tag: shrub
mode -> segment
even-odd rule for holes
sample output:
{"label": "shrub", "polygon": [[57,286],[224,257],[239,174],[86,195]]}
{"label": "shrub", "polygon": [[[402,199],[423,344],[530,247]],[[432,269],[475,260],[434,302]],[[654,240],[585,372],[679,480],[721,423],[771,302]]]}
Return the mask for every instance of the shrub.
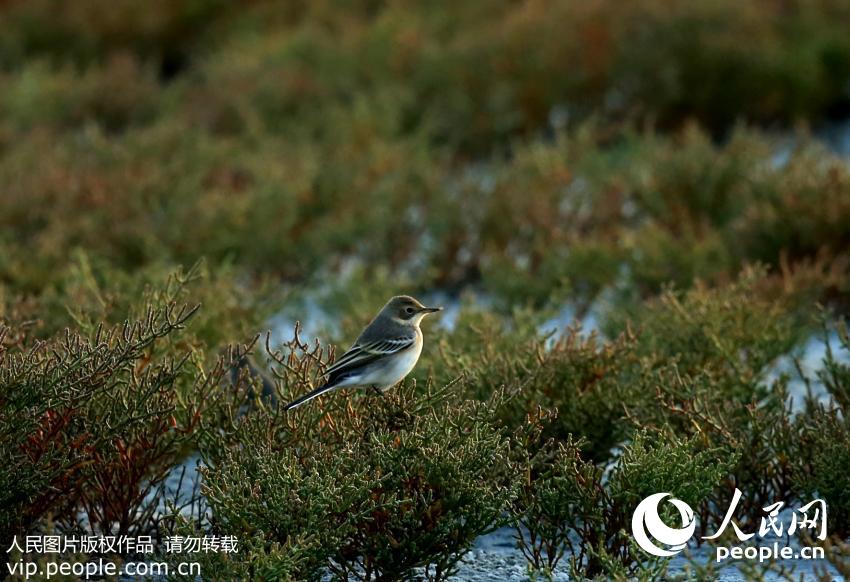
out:
{"label": "shrub", "polygon": [[17,131],[22,132],[38,128],[62,131],[88,125],[99,126],[112,132],[149,122],[155,117],[160,96],[155,73],[126,54],[117,54],[101,66],[89,68],[83,75],[68,66],[55,70],[45,62],[37,61],[14,73],[0,74],[0,79],[7,88],[0,99],[0,108],[5,122]]}
{"label": "shrub", "polygon": [[828,508],[829,532],[837,539],[846,539],[850,533],[850,497],[846,472],[842,470],[850,460],[850,428],[846,419],[836,411],[819,410],[799,422],[800,434],[798,460],[801,469],[797,475],[794,483],[801,499],[808,495],[809,499],[820,498],[826,502]]}
{"label": "shrub", "polygon": [[590,458],[602,461],[610,456],[612,448],[625,437],[624,404],[640,393],[644,368],[635,351],[635,337],[625,333],[613,341],[604,341],[595,333],[583,334],[580,328],[569,328],[561,334],[539,334],[532,318],[520,316],[514,318],[511,327],[505,329],[497,317],[481,315],[460,321],[454,332],[441,341],[440,352],[443,374],[463,374],[468,378],[472,397],[486,399],[503,387],[508,387],[513,398],[498,412],[508,426],[518,427],[524,425],[527,414],[532,414],[539,408],[557,410],[557,416],[545,425],[545,437],[567,440],[568,436],[582,437],[581,445]]}
{"label": "shrub", "polygon": [[[493,410],[499,403],[498,396],[487,403],[461,400],[450,385],[438,390],[428,387],[424,393],[408,387],[377,401],[373,395],[354,400],[339,393],[290,413],[261,404],[236,422],[231,446],[206,448],[209,467],[204,473],[204,491],[212,510],[212,525],[219,531],[265,539],[264,552],[276,543],[308,556],[297,577],[314,578],[326,567],[344,579],[404,578],[420,567],[427,578],[446,579],[477,537],[507,519],[503,515],[516,491],[516,478],[509,457],[509,441],[494,420]],[[311,349],[297,337],[286,345],[285,355],[273,353],[281,398],[307,390],[315,373],[324,366],[324,351],[315,346]]]}
{"label": "shrub", "polygon": [[[716,289],[699,286],[686,292],[667,291],[643,304],[634,311],[615,311],[610,316],[606,327],[615,331],[628,326],[637,331],[639,353],[665,360],[676,359],[681,370],[686,372],[709,371],[732,376],[738,375],[746,381],[762,379],[773,361],[790,350],[811,322],[796,318],[794,297],[774,294],[769,276],[761,269],[748,269],[732,284]],[[742,399],[747,400],[753,395],[747,392]]]}
{"label": "shrub", "polygon": [[[670,434],[639,431],[623,449],[606,479],[602,468],[581,458],[578,447],[571,441],[549,446],[527,459],[525,468],[527,483],[515,506],[519,546],[534,569],[550,573],[568,549],[570,569],[573,575],[592,579],[598,576],[631,577],[637,574],[663,576],[667,566],[664,561],[647,561],[628,534],[632,514],[639,501],[651,494],[668,491],[694,508],[707,499],[733,464],[738,455],[722,448],[705,449],[697,438],[682,439]],[[673,524],[672,514],[666,514],[666,519]]]}
{"label": "shrub", "polygon": [[[198,308],[179,305],[168,292],[158,296],[121,325],[100,325],[85,332],[69,331],[27,346],[21,340],[3,347],[0,381],[4,393],[0,417],[4,446],[3,470],[2,535],[9,537],[31,531],[49,511],[57,525],[67,531],[117,532],[124,534],[156,531],[160,516],[156,513],[166,491],[161,486],[170,470],[187,456],[203,432],[214,425],[225,393],[220,390],[232,366],[241,360],[246,349],[232,351],[209,363],[206,354],[188,345],[178,348],[174,340]],[[16,338],[14,328],[5,337]]]}
{"label": "shrub", "polygon": [[[800,497],[818,497],[826,501],[829,513],[830,532],[838,539],[846,539],[850,532],[850,482],[844,469],[850,461],[850,426],[847,419],[850,390],[850,368],[827,342],[827,349],[822,368],[818,373],[817,377],[830,400],[825,403],[818,400],[811,379],[806,378],[808,393],[806,409],[796,420],[796,426],[799,432],[797,443],[798,470],[795,476],[795,488]],[[850,351],[850,342],[846,325],[838,324],[836,332],[840,342],[842,354]],[[825,341],[830,340],[827,334]]]}

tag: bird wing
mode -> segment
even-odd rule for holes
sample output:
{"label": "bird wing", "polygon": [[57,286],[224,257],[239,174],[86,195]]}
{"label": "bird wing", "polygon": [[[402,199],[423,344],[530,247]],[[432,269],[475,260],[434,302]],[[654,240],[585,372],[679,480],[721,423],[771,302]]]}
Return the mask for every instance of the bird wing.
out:
{"label": "bird wing", "polygon": [[321,386],[307,394],[300,397],[285,406],[285,410],[290,410],[312,399],[338,387],[341,381],[356,375],[365,366],[381,358],[393,355],[409,348],[415,344],[417,336],[412,336],[356,343],[328,368],[324,374],[327,378],[326,382]]}
{"label": "bird wing", "polygon": [[342,372],[359,368],[380,358],[398,353],[414,345],[416,338],[413,336],[379,340],[365,343],[356,343],[350,348],[326,370],[325,375],[329,376],[336,375]]}

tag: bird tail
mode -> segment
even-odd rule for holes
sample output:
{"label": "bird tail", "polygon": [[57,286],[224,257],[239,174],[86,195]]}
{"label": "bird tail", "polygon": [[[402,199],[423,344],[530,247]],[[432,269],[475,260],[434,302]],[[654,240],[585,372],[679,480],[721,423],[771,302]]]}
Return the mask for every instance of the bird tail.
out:
{"label": "bird tail", "polygon": [[338,387],[336,384],[329,382],[322,386],[292,401],[285,406],[283,410],[287,411],[296,408],[296,407]]}

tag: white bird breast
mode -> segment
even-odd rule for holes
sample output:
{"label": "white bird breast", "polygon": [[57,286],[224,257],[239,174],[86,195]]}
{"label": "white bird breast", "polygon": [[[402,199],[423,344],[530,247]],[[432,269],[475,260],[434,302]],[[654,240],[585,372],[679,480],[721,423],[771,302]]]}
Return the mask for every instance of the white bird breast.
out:
{"label": "white bird breast", "polygon": [[383,390],[390,388],[399,382],[410,373],[415,366],[420,356],[423,345],[421,334],[414,345],[393,357],[383,365],[368,371],[364,374],[353,377],[345,381],[341,386],[368,386],[373,385]]}

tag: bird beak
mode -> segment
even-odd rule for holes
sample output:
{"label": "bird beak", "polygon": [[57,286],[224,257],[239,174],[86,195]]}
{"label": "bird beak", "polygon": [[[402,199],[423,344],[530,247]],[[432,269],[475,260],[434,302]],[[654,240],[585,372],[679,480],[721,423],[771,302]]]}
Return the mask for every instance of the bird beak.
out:
{"label": "bird beak", "polygon": [[424,313],[433,313],[438,312],[443,310],[443,308],[441,307],[425,307],[420,310],[420,311]]}

